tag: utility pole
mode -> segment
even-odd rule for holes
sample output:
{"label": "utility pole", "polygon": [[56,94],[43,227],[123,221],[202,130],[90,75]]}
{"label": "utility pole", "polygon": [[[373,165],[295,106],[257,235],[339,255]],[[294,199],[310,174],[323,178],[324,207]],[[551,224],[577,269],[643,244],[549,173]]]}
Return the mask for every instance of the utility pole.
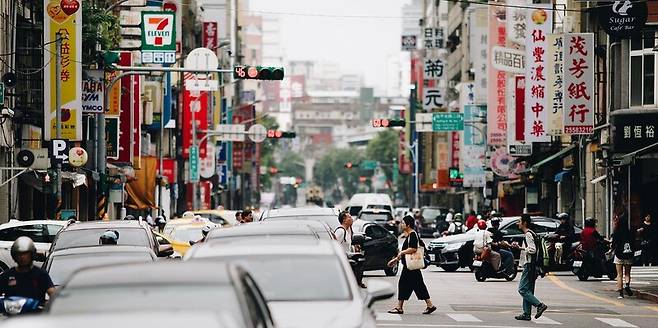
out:
{"label": "utility pole", "polygon": [[[55,72],[56,82],[55,86],[56,90],[56,138],[61,139],[61,125],[62,120],[61,115],[61,76],[62,66],[61,59],[62,37],[62,33],[58,32],[56,34],[56,59]],[[61,163],[57,163],[56,184],[56,209],[55,218],[59,220],[62,206],[62,196]],[[50,122],[45,122],[45,124],[50,124]]]}

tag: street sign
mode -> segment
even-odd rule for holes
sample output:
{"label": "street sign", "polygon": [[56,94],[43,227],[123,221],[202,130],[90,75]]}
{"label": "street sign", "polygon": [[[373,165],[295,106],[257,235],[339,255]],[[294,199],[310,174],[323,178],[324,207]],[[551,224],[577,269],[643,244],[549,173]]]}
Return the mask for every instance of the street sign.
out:
{"label": "street sign", "polygon": [[432,132],[432,120],[433,114],[431,113],[416,113],[415,115],[416,127],[416,131],[419,132]]}
{"label": "street sign", "polygon": [[190,146],[189,151],[189,181],[194,183],[195,182],[199,182],[200,178],[199,169],[199,147],[197,146]]}
{"label": "street sign", "polygon": [[378,161],[370,160],[365,160],[360,164],[360,168],[364,170],[372,170],[376,169],[378,163],[376,162]]}
{"label": "street sign", "polygon": [[511,144],[509,145],[508,146],[508,151],[510,156],[528,156],[532,155],[532,144]]}
{"label": "street sign", "polygon": [[259,124],[253,124],[249,129],[247,133],[250,140],[256,143],[260,143],[264,141],[267,137],[267,130],[263,125]]}
{"label": "street sign", "polygon": [[58,139],[51,139],[51,147],[50,151],[51,157],[51,163],[55,165],[63,163],[68,163],[68,155],[69,151],[68,146],[66,140]]}
{"label": "street sign", "polygon": [[459,131],[464,130],[464,113],[433,113],[432,120],[432,129],[434,132]]}
{"label": "street sign", "polygon": [[219,61],[217,55],[210,49],[201,47],[193,50],[189,53],[184,62],[184,67],[187,69],[196,69],[201,71],[208,70],[216,70],[219,65]]}
{"label": "street sign", "polygon": [[230,141],[239,142],[243,142],[245,139],[245,128],[244,124],[221,124],[217,125],[215,131],[216,131],[222,134],[217,135],[217,140]]}
{"label": "street sign", "polygon": [[219,85],[218,80],[198,79],[189,79],[185,81],[185,86],[187,90],[194,91],[215,91],[219,90]]}
{"label": "street sign", "polygon": [[4,83],[0,82],[0,105],[4,105],[4,97],[5,87]]}
{"label": "street sign", "polygon": [[227,185],[228,177],[228,168],[226,164],[222,164],[218,166],[217,175],[218,173],[219,183],[220,185],[225,186]]}

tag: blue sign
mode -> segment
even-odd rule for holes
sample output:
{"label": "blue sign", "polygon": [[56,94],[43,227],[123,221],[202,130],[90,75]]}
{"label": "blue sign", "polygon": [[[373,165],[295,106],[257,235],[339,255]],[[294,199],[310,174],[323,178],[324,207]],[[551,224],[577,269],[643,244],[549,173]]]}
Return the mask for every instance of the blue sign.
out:
{"label": "blue sign", "polygon": [[217,168],[217,172],[219,180],[219,184],[225,187],[227,185],[228,175],[228,169],[227,165],[223,164],[219,164]]}
{"label": "blue sign", "polygon": [[220,142],[218,143],[217,144],[217,161],[220,162],[226,162],[227,158],[227,152],[228,146],[227,142]]}

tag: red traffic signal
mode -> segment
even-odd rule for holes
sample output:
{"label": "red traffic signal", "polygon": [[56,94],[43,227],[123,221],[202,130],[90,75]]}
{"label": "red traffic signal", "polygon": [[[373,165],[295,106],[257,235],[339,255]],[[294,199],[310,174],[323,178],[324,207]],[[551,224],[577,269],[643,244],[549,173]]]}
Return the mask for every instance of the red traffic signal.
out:
{"label": "red traffic signal", "polygon": [[344,166],[345,168],[350,169],[353,167],[353,163],[351,162],[346,162]]}
{"label": "red traffic signal", "polygon": [[269,80],[282,80],[284,77],[284,69],[281,67],[252,66],[251,66],[235,66],[233,71],[233,75],[235,79],[246,79]]}
{"label": "red traffic signal", "polygon": [[295,138],[297,134],[293,131],[286,131],[276,130],[270,129],[272,130],[267,130],[267,138],[272,138],[276,139],[283,138]]}
{"label": "red traffic signal", "polygon": [[270,174],[277,174],[278,172],[278,168],[274,167],[270,167],[269,170]]}
{"label": "red traffic signal", "polygon": [[373,127],[378,128],[382,127],[385,128],[394,127],[398,126],[399,127],[404,127],[406,124],[405,120],[400,120],[383,118],[381,119],[373,119],[372,124]]}

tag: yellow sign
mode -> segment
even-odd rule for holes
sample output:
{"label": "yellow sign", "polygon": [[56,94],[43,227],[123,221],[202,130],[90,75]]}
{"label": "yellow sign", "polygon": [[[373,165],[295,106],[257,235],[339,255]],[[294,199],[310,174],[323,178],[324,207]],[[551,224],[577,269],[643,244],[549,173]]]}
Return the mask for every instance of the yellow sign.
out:
{"label": "yellow sign", "polygon": [[[56,90],[56,77],[61,80],[61,138],[79,142],[82,138],[82,112],[81,108],[82,70],[82,58],[81,54],[82,46],[82,10],[77,0],[44,0],[45,13],[44,18],[44,42],[45,46],[44,64],[45,68],[44,73],[44,138],[48,140],[56,138],[56,98],[58,90]],[[56,76],[57,45],[56,41],[59,36],[62,41],[59,55],[61,66],[60,76]]]}
{"label": "yellow sign", "polygon": [[[110,116],[114,116],[118,117],[120,115],[121,101],[121,81],[117,81],[109,92],[109,107],[106,112],[106,115]],[[106,83],[108,83],[117,76],[118,76],[119,72],[117,70],[112,72],[107,72],[105,76]]]}

